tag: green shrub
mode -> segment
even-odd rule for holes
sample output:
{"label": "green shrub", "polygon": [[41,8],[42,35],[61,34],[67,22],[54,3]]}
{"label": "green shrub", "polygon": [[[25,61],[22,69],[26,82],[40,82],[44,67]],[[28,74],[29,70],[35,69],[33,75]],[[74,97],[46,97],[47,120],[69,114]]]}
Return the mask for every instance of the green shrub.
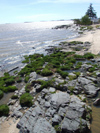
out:
{"label": "green shrub", "polygon": [[95,67],[91,67],[93,68],[89,68],[88,71],[90,72],[94,72],[95,71]]}
{"label": "green shrub", "polygon": [[31,107],[33,103],[32,101],[33,97],[28,93],[24,93],[20,98],[20,102],[21,106],[24,106]]}
{"label": "green shrub", "polygon": [[74,88],[74,86],[68,86],[69,91],[70,89],[70,94],[73,94]]}
{"label": "green shrub", "polygon": [[53,74],[54,73],[50,70],[46,68],[45,68],[41,71],[41,75],[44,76],[49,76]]}
{"label": "green shrub", "polygon": [[29,93],[31,89],[31,83],[27,83],[29,84],[26,84],[25,89],[25,91]]}
{"label": "green shrub", "polygon": [[26,76],[24,80],[25,83],[27,83],[30,77],[28,76]]}
{"label": "green shrub", "polygon": [[61,71],[59,68],[57,71],[62,77],[62,78],[66,78],[67,75],[68,77],[68,72]]}
{"label": "green shrub", "polygon": [[44,88],[52,87],[53,85],[54,80],[52,79],[53,80],[45,81],[40,80],[41,87],[39,88],[42,90]]}
{"label": "green shrub", "polygon": [[79,19],[74,19],[74,24],[80,25],[81,24],[81,20]]}
{"label": "green shrub", "polygon": [[4,94],[3,95],[3,91],[0,90],[0,100],[2,98]]}
{"label": "green shrub", "polygon": [[92,23],[88,15],[86,15],[82,17],[81,20],[81,25],[91,25]]}
{"label": "green shrub", "polygon": [[9,113],[9,107],[7,105],[3,104],[4,105],[0,105],[0,116],[7,116]]}
{"label": "green shrub", "polygon": [[18,83],[22,82],[22,78],[19,76],[17,76],[16,79],[17,83]]}
{"label": "green shrub", "polygon": [[78,44],[83,44],[83,42],[79,41],[72,41],[68,43],[73,44],[75,45]]}
{"label": "green shrub", "polygon": [[8,77],[7,81],[6,79],[5,82],[6,86],[11,85],[15,83],[15,81],[14,77]]}
{"label": "green shrub", "polygon": [[17,88],[16,86],[7,86],[9,87],[4,87],[3,91],[6,93],[9,92],[13,92],[18,89]]}
{"label": "green shrub", "polygon": [[18,95],[13,95],[12,94],[11,99],[18,99]]}
{"label": "green shrub", "polygon": [[91,53],[88,53],[84,54],[84,57],[87,59],[93,59],[94,57],[95,56]]}
{"label": "green shrub", "polygon": [[76,74],[75,76],[69,75],[68,74],[69,80],[73,80],[77,78]]}
{"label": "green shrub", "polygon": [[77,77],[79,77],[81,73],[79,72],[74,72],[74,75],[75,73]]}

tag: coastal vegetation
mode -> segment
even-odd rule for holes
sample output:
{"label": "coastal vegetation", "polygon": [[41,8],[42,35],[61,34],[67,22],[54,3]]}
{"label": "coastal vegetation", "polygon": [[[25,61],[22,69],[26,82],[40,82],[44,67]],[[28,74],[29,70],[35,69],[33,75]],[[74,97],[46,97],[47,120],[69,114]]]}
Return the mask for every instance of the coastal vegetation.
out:
{"label": "coastal vegetation", "polygon": [[92,25],[93,22],[94,24],[94,19],[97,19],[97,16],[95,11],[92,5],[91,3],[87,11],[84,16],[80,19],[74,19],[74,23],[80,25]]}
{"label": "coastal vegetation", "polygon": [[4,105],[0,105],[0,116],[8,116],[9,112],[9,107],[7,105],[3,104]]}
{"label": "coastal vegetation", "polygon": [[[56,48],[55,52],[50,53],[52,54],[45,55],[41,54],[37,54],[26,56],[25,55],[25,60],[22,62],[26,64],[23,69],[12,76],[8,73],[5,73],[3,78],[2,76],[0,79],[0,95],[1,99],[3,97],[3,93],[14,92],[12,91],[18,90],[17,89],[16,85],[20,84],[21,81],[25,86],[24,86],[20,92],[20,90],[16,91],[14,95],[11,98],[8,105],[9,105],[13,106],[14,102],[19,103],[21,108],[26,110],[24,110],[25,112],[30,107],[31,107],[29,113],[30,113],[34,112],[35,108],[35,106],[31,106],[36,102],[39,104],[36,110],[41,114],[42,113],[41,109],[52,112],[51,107],[55,109],[52,109],[58,113],[51,116],[47,118],[52,120],[52,125],[56,131],[57,132],[61,132],[62,128],[61,124],[65,121],[66,121],[65,116],[69,117],[70,113],[68,112],[72,111],[72,113],[76,113],[77,112],[76,116],[79,121],[80,118],[79,124],[80,122],[79,127],[82,132],[83,128],[83,118],[86,122],[91,120],[91,110],[87,109],[86,106],[87,97],[86,99],[85,94],[91,96],[96,94],[92,91],[94,94],[91,94],[91,88],[89,91],[85,90],[89,87],[95,89],[98,85],[96,82],[97,73],[94,71],[99,70],[100,67],[96,64],[92,62],[94,59],[95,55],[91,53],[87,52],[82,55],[78,55],[77,52],[73,51],[69,52],[64,52],[59,49]],[[1,110],[1,116],[10,114],[9,113],[9,107],[6,105],[2,105],[0,106]],[[73,41],[71,42],[63,42],[63,45],[73,45],[75,46],[84,45],[84,42]],[[60,110],[57,105],[56,107],[56,102],[53,102],[49,101],[52,96],[58,96],[59,100],[58,101],[59,105],[62,104]],[[75,107],[78,108],[79,105],[85,113],[84,116],[79,117],[77,110],[75,110]],[[13,112],[13,117],[14,115],[18,117],[23,115],[18,109],[18,113],[17,111]],[[55,122],[56,116],[60,121]],[[45,111],[45,115],[49,116],[49,113]],[[76,100],[76,105],[72,104],[74,100],[75,102]],[[84,103],[77,105],[77,104],[81,102],[85,102]],[[69,109],[69,105],[73,106],[71,107],[73,108]],[[68,110],[66,111],[65,107],[68,107]],[[65,102],[65,99],[68,103],[67,104],[63,102]],[[81,95],[83,95],[84,93],[84,97],[83,99]],[[56,98],[51,98],[56,101]],[[86,73],[87,77],[84,76]],[[61,117],[58,115],[61,114]],[[71,115],[71,119],[73,119]],[[85,89],[83,88],[88,87]],[[34,117],[35,119],[35,116],[31,116]],[[63,111],[64,108],[64,113]],[[18,114],[15,113],[17,112]],[[30,120],[30,115],[29,118]],[[59,122],[62,121],[61,123]]]}
{"label": "coastal vegetation", "polygon": [[22,94],[20,98],[20,102],[21,106],[25,106],[29,107],[32,106],[33,102],[32,101],[33,97],[28,93],[23,93],[25,94]]}

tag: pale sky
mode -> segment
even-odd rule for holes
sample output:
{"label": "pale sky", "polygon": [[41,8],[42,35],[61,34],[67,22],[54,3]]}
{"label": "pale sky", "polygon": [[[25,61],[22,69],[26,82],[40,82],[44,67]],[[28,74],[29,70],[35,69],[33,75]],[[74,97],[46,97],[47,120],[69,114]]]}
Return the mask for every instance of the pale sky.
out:
{"label": "pale sky", "polygon": [[94,10],[97,12],[97,17],[100,17],[100,0],[0,0],[0,24],[5,23],[14,23],[27,22],[42,21],[59,20],[63,20],[61,19],[67,20],[71,19],[80,18],[85,15],[86,12],[91,2],[93,5]]}

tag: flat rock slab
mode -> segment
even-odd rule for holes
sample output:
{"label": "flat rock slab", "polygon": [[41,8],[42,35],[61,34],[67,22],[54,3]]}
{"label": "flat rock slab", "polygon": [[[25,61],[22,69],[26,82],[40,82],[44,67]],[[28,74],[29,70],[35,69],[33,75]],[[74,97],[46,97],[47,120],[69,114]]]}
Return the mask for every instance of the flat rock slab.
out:
{"label": "flat rock slab", "polygon": [[98,91],[97,87],[96,87],[92,84],[87,84],[89,85],[85,85],[84,88],[85,93],[89,95],[94,96],[97,94],[97,89]]}
{"label": "flat rock slab", "polygon": [[65,104],[68,104],[70,101],[70,95],[68,93],[60,92],[56,92],[56,93],[51,95],[51,103],[55,103],[59,105],[58,106]]}

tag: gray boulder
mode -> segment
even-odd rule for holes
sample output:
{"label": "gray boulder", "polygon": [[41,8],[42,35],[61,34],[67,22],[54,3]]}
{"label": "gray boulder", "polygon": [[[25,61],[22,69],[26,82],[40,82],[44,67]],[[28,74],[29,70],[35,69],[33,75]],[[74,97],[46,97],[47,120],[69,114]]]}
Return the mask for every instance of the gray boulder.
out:
{"label": "gray boulder", "polygon": [[31,74],[30,72],[30,78],[36,79],[37,75],[36,72],[32,72]]}
{"label": "gray boulder", "polygon": [[50,93],[54,93],[56,91],[55,88],[51,87],[50,86],[49,91]]}
{"label": "gray boulder", "polygon": [[80,119],[75,119],[71,120],[73,119],[64,118],[64,120],[63,120],[61,128],[62,128],[62,133],[77,133],[84,132],[88,132],[87,122],[83,119],[78,118]]}
{"label": "gray boulder", "polygon": [[63,79],[55,78],[55,83],[56,81],[59,85],[59,83],[63,83],[65,81]]}
{"label": "gray boulder", "polygon": [[82,86],[92,83],[92,81],[83,77],[78,77],[78,81]]}
{"label": "gray boulder", "polygon": [[97,87],[96,87],[92,84],[88,84],[84,86],[84,92],[92,97],[96,96],[98,90]]}
{"label": "gray boulder", "polygon": [[70,101],[70,95],[67,93],[59,91],[60,92],[57,92],[51,95],[51,104],[52,106],[55,102],[56,103],[58,107],[64,104],[68,105]]}

